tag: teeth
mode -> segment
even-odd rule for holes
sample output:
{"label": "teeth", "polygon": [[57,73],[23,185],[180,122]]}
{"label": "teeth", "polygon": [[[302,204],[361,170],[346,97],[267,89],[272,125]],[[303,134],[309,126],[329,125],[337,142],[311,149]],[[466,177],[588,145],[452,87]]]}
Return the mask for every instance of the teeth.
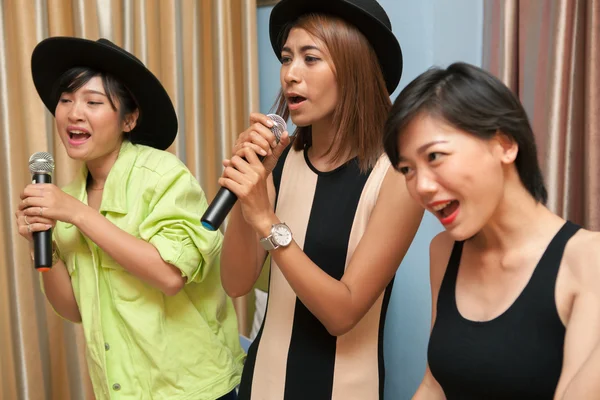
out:
{"label": "teeth", "polygon": [[443,209],[451,203],[451,201],[446,201],[448,202],[441,203],[431,208],[435,211],[439,211]]}
{"label": "teeth", "polygon": [[80,135],[87,134],[87,132],[79,131],[70,131],[69,133],[77,135]]}

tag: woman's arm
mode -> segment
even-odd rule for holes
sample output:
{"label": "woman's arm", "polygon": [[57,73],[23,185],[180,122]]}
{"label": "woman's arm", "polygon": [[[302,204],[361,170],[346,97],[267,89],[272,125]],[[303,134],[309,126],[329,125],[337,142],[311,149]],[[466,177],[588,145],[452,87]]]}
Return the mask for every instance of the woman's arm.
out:
{"label": "woman's arm", "polygon": [[81,323],[81,316],[74,294],[69,274],[63,262],[59,259],[52,267],[49,271],[41,273],[43,284],[44,292],[48,300],[57,314],[66,319],[76,323]]}
{"label": "woman's arm", "polygon": [[[57,314],[66,319],[77,323],[81,322],[81,317],[73,290],[69,274],[62,260],[58,259],[51,269],[41,274],[43,289],[48,300]],[[39,215],[26,217],[25,211],[28,206],[23,200],[27,197],[23,192],[21,198],[15,217],[19,234],[29,241],[32,261],[34,259],[33,250],[33,233],[47,230],[55,226],[55,220],[50,219]]]}
{"label": "woman's arm", "polygon": [[[221,257],[221,279],[226,292],[230,297],[238,297],[247,294],[251,289],[260,275],[267,253],[259,243],[260,238],[252,225],[248,223],[243,213],[243,209],[238,201],[230,213],[228,224],[225,232]],[[267,116],[259,113],[251,113],[250,118],[250,127],[240,134],[233,149],[233,154],[243,155],[243,150],[248,149],[263,157],[262,164],[266,177],[264,181],[269,202],[265,204],[267,209],[273,211],[275,206],[276,193],[273,181],[272,171],[275,167],[279,158],[291,141],[286,131],[278,143],[270,129],[273,123]],[[225,166],[224,177],[228,176],[226,170],[231,166],[230,160],[224,160],[223,165]],[[223,177],[218,183],[222,184]]]}
{"label": "woman's arm", "polygon": [[207,232],[200,227],[200,217],[203,207],[206,208],[206,201],[202,192],[197,183],[187,170],[178,165],[167,172],[159,179],[153,192],[154,196],[149,204],[150,212],[139,225],[139,238],[121,229],[95,210],[50,184],[29,185],[25,190],[24,201],[28,207],[24,212],[29,215],[38,215],[42,208],[44,216],[73,224],[123,268],[143,281],[169,295],[174,295],[185,285],[186,279],[192,279],[202,275],[206,257],[216,257],[215,253],[220,249],[220,232]]}
{"label": "woman's arm", "polygon": [[[421,222],[423,211],[408,195],[403,176],[389,168],[382,185],[377,202],[372,212],[367,228],[352,257],[341,280],[334,279],[312,262],[295,241],[285,248],[281,247],[271,252],[272,257],[300,300],[321,322],[330,334],[337,336],[345,333],[354,327],[367,312],[391,280],[410,245]],[[242,183],[243,188],[231,185],[241,196],[242,202],[249,206],[247,210],[266,210],[264,197],[250,195],[255,191],[263,192],[265,188],[255,189],[263,182],[252,175],[249,164],[239,159],[235,160],[237,172],[233,173],[233,179]],[[248,212],[247,217],[261,237],[269,236],[272,224],[280,222],[273,210],[260,212]],[[262,169],[254,153],[248,153],[246,157],[255,168]],[[247,178],[253,184],[243,186]],[[238,176],[246,174],[246,178]]]}
{"label": "woman's arm", "polygon": [[563,285],[564,289],[574,292],[572,304],[566,325],[566,332],[564,348],[563,367],[555,395],[555,399],[576,400],[600,399],[600,386],[598,378],[600,377],[600,352],[599,348],[600,337],[600,234],[595,232],[581,231],[568,243],[563,259],[563,263],[557,283]]}
{"label": "woman's arm", "polygon": [[595,400],[600,399],[600,340],[595,348],[565,389],[564,394],[560,397],[555,397],[564,400]]}
{"label": "woman's arm", "polygon": [[[430,246],[430,276],[431,302],[431,328],[432,330],[436,320],[438,296],[450,255],[452,250],[453,242],[449,235],[444,231],[432,239]],[[446,398],[442,388],[433,376],[427,363],[425,374],[421,383],[414,395],[412,400],[445,400]]]}
{"label": "woman's arm", "polygon": [[92,208],[84,205],[82,212],[74,216],[72,223],[85,235],[117,262],[122,267],[143,281],[160,290],[165,294],[171,296],[177,294],[185,284],[185,279],[179,269],[163,260],[156,247],[151,244],[128,233],[118,227]]}
{"label": "woman's arm", "polygon": [[[238,202],[231,211],[224,237],[221,259],[221,279],[226,292],[230,297],[238,297],[247,294],[251,289],[260,275],[267,253],[259,243],[259,237],[254,229],[244,218],[240,204]],[[272,209],[274,209],[275,191],[272,174],[267,179],[269,199]]]}

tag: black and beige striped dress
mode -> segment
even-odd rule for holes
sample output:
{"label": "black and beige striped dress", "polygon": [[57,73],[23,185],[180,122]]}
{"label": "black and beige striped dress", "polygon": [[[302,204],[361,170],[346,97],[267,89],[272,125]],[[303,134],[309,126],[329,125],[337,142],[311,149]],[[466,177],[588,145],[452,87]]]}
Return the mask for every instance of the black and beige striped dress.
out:
{"label": "black and beige striped dress", "polygon": [[[338,337],[331,336],[322,324],[298,299],[276,264],[271,262],[268,304],[263,324],[256,339],[250,347],[240,387],[240,400],[368,400],[383,399],[384,370],[383,353],[383,329],[393,280],[361,321],[350,332]],[[330,172],[320,172],[311,165],[305,151],[286,150],[272,174],[277,194],[276,215],[291,228],[295,240],[313,262],[337,280],[341,278],[365,230],[390,163],[385,155],[380,158],[375,167],[366,173],[361,173],[356,158]]]}

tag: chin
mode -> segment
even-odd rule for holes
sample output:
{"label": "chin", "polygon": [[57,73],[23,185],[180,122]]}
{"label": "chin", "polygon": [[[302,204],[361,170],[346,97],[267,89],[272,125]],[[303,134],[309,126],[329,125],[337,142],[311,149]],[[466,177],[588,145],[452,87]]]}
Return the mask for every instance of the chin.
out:
{"label": "chin", "polygon": [[473,227],[469,227],[462,224],[457,224],[455,227],[446,228],[447,233],[456,241],[465,241],[475,236],[479,231]]}
{"label": "chin", "polygon": [[87,161],[88,157],[86,156],[88,156],[87,152],[84,152],[79,149],[69,148],[71,147],[66,147],[66,150],[67,154],[71,159],[79,161]]}
{"label": "chin", "polygon": [[292,122],[295,126],[300,128],[307,127],[313,124],[308,120],[306,118],[298,117],[291,115],[290,118]]}

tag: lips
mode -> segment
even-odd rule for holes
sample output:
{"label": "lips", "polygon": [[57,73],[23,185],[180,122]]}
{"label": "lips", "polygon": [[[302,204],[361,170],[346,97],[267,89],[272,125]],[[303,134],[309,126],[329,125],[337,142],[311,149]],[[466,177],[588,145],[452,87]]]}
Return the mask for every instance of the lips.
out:
{"label": "lips", "polygon": [[451,224],[455,220],[458,215],[460,207],[460,203],[456,200],[451,199],[449,200],[445,200],[439,201],[429,204],[428,208],[435,214],[443,225],[447,225]]}
{"label": "lips", "polygon": [[72,145],[79,145],[84,143],[92,136],[86,129],[75,127],[68,127],[67,132],[69,136],[69,143]]}
{"label": "lips", "polygon": [[288,106],[291,111],[297,110],[307,99],[303,96],[300,95],[296,93],[289,93],[285,95],[288,103]]}
{"label": "lips", "polygon": [[306,100],[306,98],[302,96],[290,96],[292,97],[288,97],[288,102],[291,104],[297,104],[302,102]]}

